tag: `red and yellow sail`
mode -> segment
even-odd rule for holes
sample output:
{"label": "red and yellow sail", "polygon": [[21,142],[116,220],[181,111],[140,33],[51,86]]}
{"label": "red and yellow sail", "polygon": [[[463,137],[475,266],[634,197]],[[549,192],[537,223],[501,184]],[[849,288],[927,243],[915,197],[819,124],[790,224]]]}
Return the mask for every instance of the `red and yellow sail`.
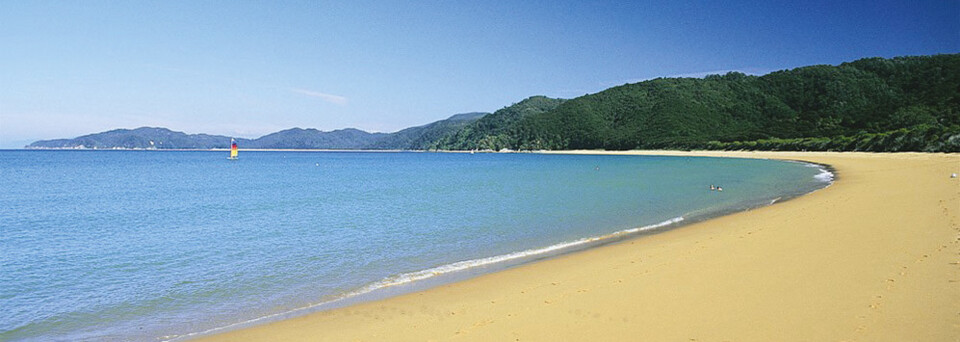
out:
{"label": "red and yellow sail", "polygon": [[231,141],[230,159],[237,159],[238,157],[238,149],[237,144],[232,138]]}

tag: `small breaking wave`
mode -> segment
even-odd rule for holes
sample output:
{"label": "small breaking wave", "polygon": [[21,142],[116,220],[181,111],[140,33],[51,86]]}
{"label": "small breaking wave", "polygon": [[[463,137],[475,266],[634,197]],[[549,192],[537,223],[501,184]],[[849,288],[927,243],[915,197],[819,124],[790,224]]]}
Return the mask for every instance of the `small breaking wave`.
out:
{"label": "small breaking wave", "polygon": [[820,173],[814,176],[814,178],[820,181],[827,182],[832,182],[834,178],[834,174],[824,168],[820,168]]}
{"label": "small breaking wave", "polygon": [[819,169],[820,173],[813,176],[813,178],[819,181],[830,183],[832,183],[835,177],[834,173],[829,170],[824,165],[806,162],[802,162],[805,166]]}
{"label": "small breaking wave", "polygon": [[197,336],[208,335],[214,333],[252,325],[277,318],[288,317],[295,314],[304,313],[322,306],[328,306],[336,302],[370,293],[385,288],[407,284],[447,274],[468,270],[474,268],[545,255],[592,243],[597,243],[669,226],[682,222],[685,218],[681,216],[658,223],[640,227],[627,229],[600,236],[584,238],[540,248],[532,249],[489,257],[462,261],[444,265],[424,270],[396,275],[370,284],[361,288],[341,295],[334,299],[310,305],[285,312],[273,314],[200,332],[183,335],[170,335],[162,337],[161,340],[168,341],[176,341]]}
{"label": "small breaking wave", "polygon": [[397,276],[388,278],[367,286],[351,295],[357,295],[367,293],[381,288],[404,284],[433,277],[439,275],[461,271],[477,267],[500,263],[513,260],[541,255],[563,250],[584,244],[602,241],[626,235],[668,226],[683,221],[683,217],[677,217],[656,224],[623,230],[605,235],[580,239],[536,249],[532,249],[501,255],[477,259],[462,261],[416,272],[402,274]]}

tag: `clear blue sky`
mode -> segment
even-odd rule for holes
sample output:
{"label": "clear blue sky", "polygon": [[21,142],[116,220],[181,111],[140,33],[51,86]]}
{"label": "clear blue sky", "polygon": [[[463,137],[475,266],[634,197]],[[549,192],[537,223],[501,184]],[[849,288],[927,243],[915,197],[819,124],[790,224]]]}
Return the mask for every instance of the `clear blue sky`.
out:
{"label": "clear blue sky", "polygon": [[663,76],[695,76],[734,69],[755,74],[813,64],[836,64],[865,57],[960,53],[960,0],[906,1],[722,1],[718,2],[654,1],[351,1],[333,2],[307,1],[15,1],[0,2],[0,148],[17,148],[37,139],[65,138],[112,129],[157,125],[179,131],[253,137],[291,127],[330,130],[349,127],[386,132],[435,121],[460,112],[493,111],[533,95],[570,98],[625,83]]}

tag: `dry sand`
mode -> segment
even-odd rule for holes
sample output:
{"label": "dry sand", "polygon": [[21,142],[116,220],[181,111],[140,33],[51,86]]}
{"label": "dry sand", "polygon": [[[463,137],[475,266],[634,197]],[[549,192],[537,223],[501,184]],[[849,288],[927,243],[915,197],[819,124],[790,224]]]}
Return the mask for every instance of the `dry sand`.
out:
{"label": "dry sand", "polygon": [[625,152],[642,154],[701,155],[794,159],[833,165],[839,178],[835,184],[823,190],[768,207],[709,220],[659,234],[583,251],[419,292],[206,337],[210,341],[416,341],[437,340],[512,341],[960,341],[960,178],[950,178],[950,173],[960,173],[960,154],[917,154],[696,152]]}

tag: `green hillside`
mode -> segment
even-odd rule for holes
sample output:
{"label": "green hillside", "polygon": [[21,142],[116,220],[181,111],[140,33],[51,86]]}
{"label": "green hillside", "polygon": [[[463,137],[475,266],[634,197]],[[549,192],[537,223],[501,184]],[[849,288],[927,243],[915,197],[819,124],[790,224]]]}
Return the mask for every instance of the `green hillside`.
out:
{"label": "green hillside", "polygon": [[960,145],[960,54],[930,56],[863,59],[837,66],[819,65],[775,72],[760,77],[734,73],[696,78],[662,78],[620,86],[567,101],[557,100],[557,107],[485,127],[481,138],[467,126],[455,135],[467,139],[439,141],[438,147],[442,149],[500,148],[519,149],[588,149],[735,148],[899,151],[904,150],[959,151]]}
{"label": "green hillside", "polygon": [[434,147],[435,142],[457,132],[466,126],[489,114],[490,113],[474,112],[453,115],[447,119],[433,122],[429,124],[425,125],[407,128],[394,133],[391,133],[376,141],[366,146],[366,148],[373,149],[410,150],[426,150]]}
{"label": "green hillside", "polygon": [[554,99],[543,96],[532,96],[520,102],[504,108],[485,116],[453,133],[444,136],[432,143],[430,147],[436,149],[468,150],[479,149],[499,150],[503,148],[517,149],[520,144],[519,139],[518,123],[526,118],[547,112],[554,109],[566,100]]}

